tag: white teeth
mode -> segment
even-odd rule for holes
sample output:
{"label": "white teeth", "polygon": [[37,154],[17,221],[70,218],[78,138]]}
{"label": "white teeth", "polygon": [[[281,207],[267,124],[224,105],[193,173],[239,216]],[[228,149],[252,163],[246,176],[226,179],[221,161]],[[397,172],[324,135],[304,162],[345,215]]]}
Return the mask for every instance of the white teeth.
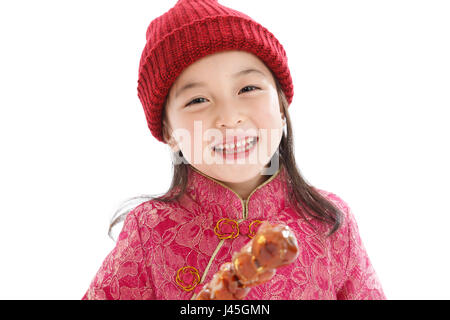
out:
{"label": "white teeth", "polygon": [[236,144],[231,144],[219,145],[214,148],[216,152],[224,152],[224,148],[225,149],[225,153],[232,153],[245,151],[247,150],[254,145],[257,141],[257,137],[250,137],[240,141]]}

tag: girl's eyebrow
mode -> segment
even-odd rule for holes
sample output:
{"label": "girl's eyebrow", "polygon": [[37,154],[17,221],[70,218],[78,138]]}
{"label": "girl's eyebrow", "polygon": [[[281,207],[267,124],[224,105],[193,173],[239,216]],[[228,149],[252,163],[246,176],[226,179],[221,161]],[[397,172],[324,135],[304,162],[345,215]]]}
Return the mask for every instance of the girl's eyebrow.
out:
{"label": "girl's eyebrow", "polygon": [[182,92],[188,89],[196,87],[205,87],[206,85],[206,83],[204,82],[191,82],[186,84],[177,91],[175,95],[175,98],[179,96],[181,93]]}
{"label": "girl's eyebrow", "polygon": [[232,78],[237,78],[237,77],[251,73],[257,73],[263,76],[265,76],[265,73],[257,69],[252,68],[248,68],[238,72],[232,75],[234,77]]}
{"label": "girl's eyebrow", "polygon": [[[204,82],[189,82],[183,86],[176,92],[175,97],[178,97],[181,92],[191,88],[198,87],[205,87],[207,84]],[[261,71],[257,69],[252,68],[248,68],[240,71],[232,75],[233,79],[250,73],[256,73],[261,75],[265,77],[266,75]]]}

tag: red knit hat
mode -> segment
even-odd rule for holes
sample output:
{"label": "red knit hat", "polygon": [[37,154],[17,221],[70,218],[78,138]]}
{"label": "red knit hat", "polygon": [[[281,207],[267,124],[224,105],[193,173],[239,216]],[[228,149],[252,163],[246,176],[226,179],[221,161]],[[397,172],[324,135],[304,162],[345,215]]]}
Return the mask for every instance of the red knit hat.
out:
{"label": "red knit hat", "polygon": [[143,106],[149,128],[153,136],[164,143],[162,132],[162,108],[171,86],[176,79],[184,69],[197,60],[209,54],[225,50],[241,50],[249,52],[259,57],[272,71],[277,78],[287,99],[289,105],[292,101],[293,95],[293,85],[291,76],[288,66],[288,61],[284,48],[270,31],[245,14],[222,5],[215,0],[179,0],[174,7],[151,22],[146,33],[146,44],[142,53],[139,66],[138,91],[138,96]]}

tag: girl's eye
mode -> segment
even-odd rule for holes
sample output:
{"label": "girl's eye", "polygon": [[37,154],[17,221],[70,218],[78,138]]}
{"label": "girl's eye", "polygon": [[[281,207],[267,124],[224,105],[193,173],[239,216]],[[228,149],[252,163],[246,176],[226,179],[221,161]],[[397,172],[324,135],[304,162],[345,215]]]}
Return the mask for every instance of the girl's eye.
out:
{"label": "girl's eye", "polygon": [[198,98],[194,99],[186,105],[186,107],[192,104],[197,104],[195,103],[194,102],[200,99],[206,99],[204,98]]}
{"label": "girl's eye", "polygon": [[[204,98],[196,98],[189,102],[186,106],[187,108],[189,105],[198,104],[195,102],[202,99],[207,100]],[[260,89],[257,87],[253,86],[249,85],[251,86],[247,86],[243,88],[242,88],[240,92],[244,89],[249,88]],[[248,90],[250,91],[255,91],[253,90]],[[246,93],[247,91],[247,90],[245,91]]]}
{"label": "girl's eye", "polygon": [[[241,89],[241,91],[244,89],[249,88],[253,88],[258,89],[260,88],[251,85],[249,86],[247,86]],[[254,90],[249,90],[252,91]]]}

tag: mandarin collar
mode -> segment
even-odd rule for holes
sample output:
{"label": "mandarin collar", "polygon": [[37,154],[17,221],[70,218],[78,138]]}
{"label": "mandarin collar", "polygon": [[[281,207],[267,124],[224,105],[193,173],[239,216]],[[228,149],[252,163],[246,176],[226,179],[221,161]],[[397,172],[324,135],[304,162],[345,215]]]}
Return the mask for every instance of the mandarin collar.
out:
{"label": "mandarin collar", "polygon": [[275,215],[285,207],[286,195],[286,169],[280,161],[278,170],[266,180],[252,190],[247,199],[243,199],[233,190],[222,182],[202,172],[188,164],[188,180],[186,188],[186,196],[197,203],[198,205],[207,210],[221,211],[221,217],[240,220],[249,219],[268,219],[271,215]]}

